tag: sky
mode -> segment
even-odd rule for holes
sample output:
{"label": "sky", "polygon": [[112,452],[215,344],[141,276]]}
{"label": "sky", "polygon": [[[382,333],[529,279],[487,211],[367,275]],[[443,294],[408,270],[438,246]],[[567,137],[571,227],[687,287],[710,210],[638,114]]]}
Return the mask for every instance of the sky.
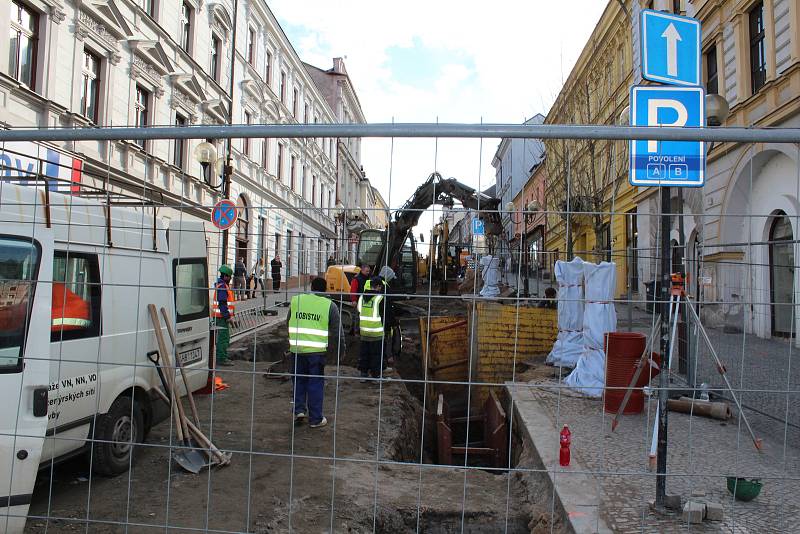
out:
{"label": "sky", "polygon": [[[460,0],[407,0],[399,3],[380,0],[272,0],[269,5],[302,60],[324,69],[332,68],[332,57],[344,57],[346,68],[359,98],[366,120],[371,123],[400,122],[521,123],[537,113],[546,114],[606,6],[607,0]],[[500,139],[468,140],[394,139],[363,139],[362,163],[369,179],[393,209],[402,205],[434,170],[481,190],[493,184],[495,179],[491,161]],[[437,214],[429,213],[420,222],[422,232],[428,230]]]}

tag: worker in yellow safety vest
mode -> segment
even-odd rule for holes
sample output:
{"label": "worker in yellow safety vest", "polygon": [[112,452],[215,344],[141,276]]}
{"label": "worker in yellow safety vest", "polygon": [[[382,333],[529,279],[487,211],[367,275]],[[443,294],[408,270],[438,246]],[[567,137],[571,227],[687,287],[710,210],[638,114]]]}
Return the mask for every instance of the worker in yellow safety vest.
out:
{"label": "worker in yellow safety vest", "polygon": [[339,309],[331,300],[323,296],[327,288],[325,279],[317,277],[311,281],[311,294],[303,294],[292,296],[288,318],[288,329],[289,349],[294,357],[294,417],[296,425],[307,419],[311,429],[326,426],[327,420],[323,415],[324,385],[324,367],[328,353],[336,354],[337,349],[344,353],[346,349],[341,324]]}
{"label": "worker in yellow safety vest", "polygon": [[384,293],[388,284],[382,277],[376,276],[367,281],[364,286],[364,294],[358,299],[357,308],[359,315],[358,330],[360,334],[360,347],[358,365],[362,382],[367,382],[370,378],[377,379],[382,377],[384,354],[384,339],[386,335],[386,327],[392,322],[385,320],[390,318],[391,306],[386,300]]}
{"label": "worker in yellow safety vest", "polygon": [[212,312],[216,327],[216,366],[229,366],[233,365],[228,356],[228,347],[230,343],[230,333],[229,322],[233,316],[235,311],[234,294],[230,287],[230,283],[233,271],[229,265],[222,265],[219,269],[219,277],[215,284],[214,299],[212,305]]}

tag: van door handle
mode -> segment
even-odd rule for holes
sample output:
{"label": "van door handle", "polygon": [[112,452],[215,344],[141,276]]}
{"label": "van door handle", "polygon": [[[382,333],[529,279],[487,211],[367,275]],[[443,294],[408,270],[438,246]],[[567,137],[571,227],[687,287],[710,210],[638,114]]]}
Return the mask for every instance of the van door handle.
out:
{"label": "van door handle", "polygon": [[40,387],[33,390],[33,415],[36,417],[43,417],[47,416],[48,398],[48,387]]}

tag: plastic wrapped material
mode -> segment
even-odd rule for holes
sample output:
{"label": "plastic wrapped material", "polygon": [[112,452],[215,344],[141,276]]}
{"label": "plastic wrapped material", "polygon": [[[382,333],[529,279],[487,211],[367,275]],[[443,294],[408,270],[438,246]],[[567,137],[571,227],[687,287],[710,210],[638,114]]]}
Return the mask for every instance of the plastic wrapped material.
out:
{"label": "plastic wrapped material", "polygon": [[558,285],[558,325],[559,331],[557,339],[546,361],[551,364],[561,367],[575,367],[579,358],[583,352],[583,311],[584,307],[583,296],[583,260],[576,256],[571,262],[557,261],[555,267],[555,274]]}
{"label": "plastic wrapped material", "polygon": [[500,295],[500,290],[499,285],[501,280],[500,259],[487,254],[480,261],[482,278],[485,284],[480,292],[480,296],[485,297],[495,297]]}
{"label": "plastic wrapped material", "polygon": [[567,385],[585,395],[592,397],[601,397],[604,388],[605,368],[605,355],[603,344],[605,333],[616,331],[616,315],[613,299],[616,277],[616,268],[614,263],[603,262],[598,265],[590,263],[583,263],[583,272],[586,291],[586,303],[583,316],[583,336],[584,350],[574,370],[564,381]]}

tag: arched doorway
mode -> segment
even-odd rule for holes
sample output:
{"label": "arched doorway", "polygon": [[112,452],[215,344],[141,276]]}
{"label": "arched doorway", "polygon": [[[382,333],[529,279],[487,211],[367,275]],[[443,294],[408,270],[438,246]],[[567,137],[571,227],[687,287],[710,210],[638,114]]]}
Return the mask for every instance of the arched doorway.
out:
{"label": "arched doorway", "polygon": [[792,308],[794,287],[794,251],[793,234],[790,220],[784,211],[779,211],[773,218],[770,229],[769,240],[770,285],[772,326],[772,335],[782,337],[794,337],[793,318]]}
{"label": "arched doorway", "polygon": [[236,224],[236,262],[240,258],[244,258],[245,267],[249,269],[250,263],[250,259],[248,254],[249,250],[249,211],[247,199],[244,195],[240,195],[237,202],[238,212],[238,218]]}

